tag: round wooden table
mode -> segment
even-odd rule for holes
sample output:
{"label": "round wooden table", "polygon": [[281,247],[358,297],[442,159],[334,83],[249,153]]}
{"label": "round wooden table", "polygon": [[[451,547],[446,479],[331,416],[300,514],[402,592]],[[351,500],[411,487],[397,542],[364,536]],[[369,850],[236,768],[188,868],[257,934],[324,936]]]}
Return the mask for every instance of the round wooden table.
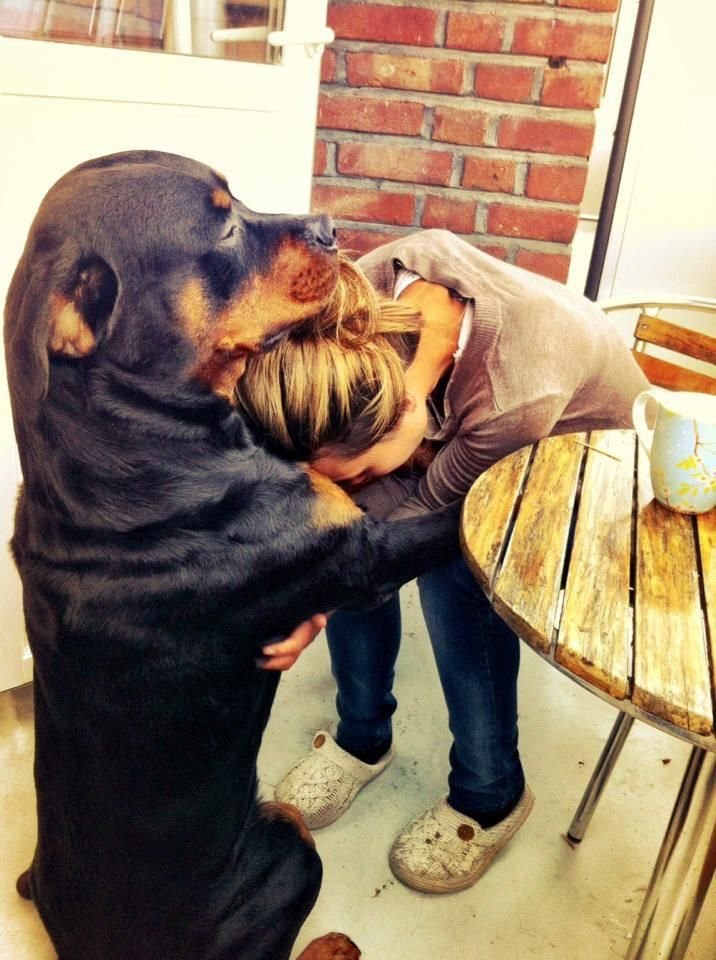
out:
{"label": "round wooden table", "polygon": [[549,438],[504,458],[477,479],[466,499],[462,519],[463,551],[474,574],[499,614],[525,642],[567,676],[614,705],[621,712],[568,834],[580,840],[634,718],[648,722],[694,745],[626,960],[682,959],[716,865],[716,735],[714,726],[716,642],[716,509],[698,518],[674,513],[653,500],[647,460],[632,431],[602,431]]}

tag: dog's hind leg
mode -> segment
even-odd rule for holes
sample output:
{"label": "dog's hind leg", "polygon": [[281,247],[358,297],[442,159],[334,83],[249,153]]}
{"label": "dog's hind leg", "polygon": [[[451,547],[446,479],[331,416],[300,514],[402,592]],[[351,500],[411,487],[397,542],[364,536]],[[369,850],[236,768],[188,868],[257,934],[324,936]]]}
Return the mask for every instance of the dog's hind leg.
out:
{"label": "dog's hind leg", "polygon": [[30,867],[19,876],[16,882],[16,889],[18,894],[23,898],[29,900],[33,900],[32,887],[32,867]]}
{"label": "dog's hind leg", "polygon": [[233,916],[227,913],[209,956],[214,960],[287,960],[302,925],[317,898],[321,883],[322,871],[321,863],[312,838],[297,809],[287,804],[270,802],[258,805],[244,837],[238,866],[241,884]]}
{"label": "dog's hind leg", "polygon": [[[332,932],[312,941],[299,956],[298,960],[359,960],[361,952],[353,941],[342,933]],[[309,846],[314,847],[313,839],[301,816],[299,810],[290,804],[274,802],[266,802],[261,805],[261,816],[268,820],[286,820],[293,823],[303,841]]]}

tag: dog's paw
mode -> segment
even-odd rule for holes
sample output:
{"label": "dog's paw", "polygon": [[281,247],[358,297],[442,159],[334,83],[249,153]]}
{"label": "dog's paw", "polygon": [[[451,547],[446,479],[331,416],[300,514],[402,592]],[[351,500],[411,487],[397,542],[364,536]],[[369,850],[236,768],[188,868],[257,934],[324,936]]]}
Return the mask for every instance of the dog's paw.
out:
{"label": "dog's paw", "polygon": [[299,956],[298,960],[359,960],[362,951],[344,934],[333,932],[312,941]]}
{"label": "dog's paw", "polygon": [[23,898],[28,900],[32,900],[31,879],[31,868],[29,868],[19,876],[16,882],[16,889],[18,894]]}

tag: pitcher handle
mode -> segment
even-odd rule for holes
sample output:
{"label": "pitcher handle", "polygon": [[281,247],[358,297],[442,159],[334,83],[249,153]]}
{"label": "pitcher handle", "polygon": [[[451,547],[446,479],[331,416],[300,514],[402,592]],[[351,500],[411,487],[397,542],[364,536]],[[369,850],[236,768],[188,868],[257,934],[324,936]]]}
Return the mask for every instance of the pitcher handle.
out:
{"label": "pitcher handle", "polygon": [[637,436],[646,452],[650,456],[654,430],[648,426],[646,419],[646,406],[650,399],[658,404],[659,396],[659,390],[655,388],[651,388],[641,392],[634,400],[632,408],[632,418]]}

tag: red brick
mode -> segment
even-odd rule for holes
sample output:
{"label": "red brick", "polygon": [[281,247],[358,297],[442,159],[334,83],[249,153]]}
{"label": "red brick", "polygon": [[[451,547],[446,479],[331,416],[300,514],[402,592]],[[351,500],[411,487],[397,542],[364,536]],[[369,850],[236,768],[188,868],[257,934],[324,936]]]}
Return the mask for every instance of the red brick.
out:
{"label": "red brick", "polygon": [[474,189],[512,193],[514,189],[516,165],[513,161],[493,158],[469,156],[465,160],[462,182],[463,187]]}
{"label": "red brick", "polygon": [[555,164],[531,164],[528,174],[525,195],[534,199],[551,200],[561,202],[579,204],[583,197],[587,174],[587,166],[562,166]]}
{"label": "red brick", "polygon": [[432,139],[438,141],[470,145],[484,145],[488,124],[488,116],[474,107],[436,107],[435,112]]}
{"label": "red brick", "polygon": [[448,16],[445,47],[450,48],[488,52],[501,51],[505,29],[505,20],[501,17],[491,14],[477,14],[457,12],[450,12]]}
{"label": "red brick", "polygon": [[415,210],[415,198],[412,194],[375,190],[355,189],[325,184],[313,184],[312,207],[315,211],[327,213],[336,218],[351,220],[383,223],[397,225],[409,225],[414,222]]}
{"label": "red brick", "polygon": [[428,228],[433,227],[447,229],[459,233],[472,233],[475,228],[475,220],[477,205],[476,201],[458,199],[431,195],[427,197],[422,219],[422,226]]}
{"label": "red brick", "polygon": [[326,172],[327,162],[327,145],[325,141],[316,139],[314,147],[313,176],[317,176]]}
{"label": "red brick", "polygon": [[530,100],[534,76],[535,72],[533,68],[524,66],[511,66],[499,64],[487,64],[479,63],[477,67],[475,87],[476,94],[481,97],[503,101],[518,102],[526,102]]}
{"label": "red brick", "polygon": [[551,106],[590,109],[598,107],[601,98],[603,82],[603,72],[574,72],[567,68],[545,70],[544,81],[540,101],[544,105]]}
{"label": "red brick", "polygon": [[321,93],[319,103],[317,126],[321,128],[375,132],[389,134],[418,135],[422,129],[424,107],[420,103],[395,100],[360,97],[354,93],[338,94]]}
{"label": "red brick", "polygon": [[476,247],[487,254],[501,260],[506,260],[507,256],[507,249],[503,247],[493,244],[475,244]]}
{"label": "red brick", "polygon": [[401,7],[373,4],[331,3],[328,12],[328,23],[335,31],[338,38],[426,46],[431,46],[435,43],[438,15],[435,10],[419,7]]}
{"label": "red brick", "polygon": [[338,226],[338,242],[342,251],[348,254],[354,259],[376,248],[399,238],[403,233],[392,233],[377,231],[356,230]]}
{"label": "red brick", "polygon": [[322,83],[334,82],[336,78],[337,56],[334,50],[326,48],[323,53],[321,62],[320,81]]}
{"label": "red brick", "polygon": [[606,62],[610,49],[612,29],[610,25],[567,21],[556,19],[524,19],[516,21],[512,46],[512,52],[516,53],[569,58],[602,62]]}
{"label": "red brick", "polygon": [[502,120],[498,129],[497,146],[505,148],[586,157],[590,154],[594,133],[594,123],[580,124],[562,121],[515,117]]}
{"label": "red brick", "polygon": [[568,211],[538,206],[523,206],[495,203],[488,207],[488,232],[496,235],[570,243],[576,230],[578,219],[577,213]]}
{"label": "red brick", "polygon": [[465,65],[457,60],[445,60],[441,59],[367,53],[360,52],[346,54],[347,79],[350,85],[448,93],[457,94],[462,88]]}
{"label": "red brick", "polygon": [[557,0],[558,6],[569,8],[579,8],[595,12],[615,12],[618,6],[619,0]]}
{"label": "red brick", "polygon": [[384,144],[358,143],[345,143],[338,146],[337,168],[340,174],[359,176],[372,177],[405,182],[433,184],[448,186],[452,171],[453,155],[449,152],[408,147],[401,147]]}
{"label": "red brick", "polygon": [[516,265],[533,272],[561,282],[566,282],[568,275],[571,257],[567,254],[551,253],[522,249],[517,252],[515,260]]}

